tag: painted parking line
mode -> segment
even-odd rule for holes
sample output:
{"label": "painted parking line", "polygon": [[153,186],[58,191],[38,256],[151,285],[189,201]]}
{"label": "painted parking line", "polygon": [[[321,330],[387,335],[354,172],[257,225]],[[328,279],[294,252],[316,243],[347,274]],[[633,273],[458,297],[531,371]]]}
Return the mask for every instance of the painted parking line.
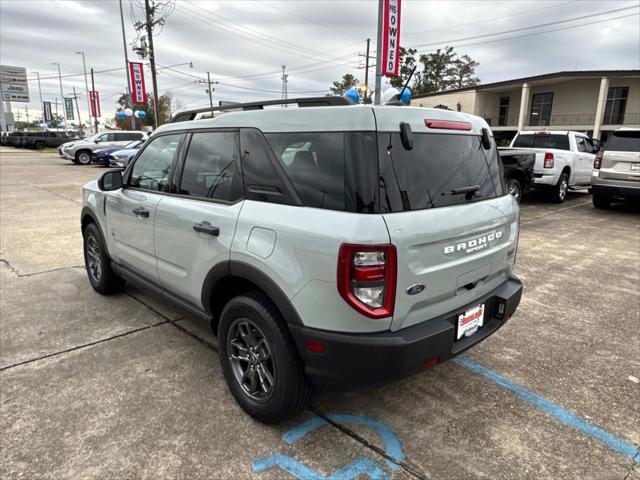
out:
{"label": "painted parking line", "polygon": [[640,461],[640,454],[637,447],[612,433],[608,432],[585,420],[581,417],[509,380],[497,373],[466,356],[460,356],[453,359],[456,363],[476,373],[511,392],[519,398],[534,407],[546,413],[562,423],[587,435],[611,449],[636,461]]}

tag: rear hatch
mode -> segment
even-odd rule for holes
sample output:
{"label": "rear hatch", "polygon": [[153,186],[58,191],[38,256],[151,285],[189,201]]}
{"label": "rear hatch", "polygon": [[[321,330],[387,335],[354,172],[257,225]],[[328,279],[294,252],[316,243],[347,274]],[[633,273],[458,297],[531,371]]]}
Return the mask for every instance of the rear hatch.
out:
{"label": "rear hatch", "polygon": [[[404,328],[447,313],[457,313],[503,283],[509,277],[513,264],[517,239],[518,207],[510,195],[506,194],[502,173],[493,139],[491,150],[484,149],[481,143],[479,119],[468,119],[474,125],[470,131],[436,130],[426,126],[425,117],[452,115],[452,122],[466,120],[462,115],[423,109],[407,109],[405,122],[411,124],[415,146],[410,150],[404,149],[397,126],[393,130],[394,121],[378,121],[378,138],[380,177],[380,210],[387,225],[391,242],[397,249],[397,285],[392,330]],[[418,119],[415,110],[420,110]]]}
{"label": "rear hatch", "polygon": [[539,175],[549,173],[550,169],[544,169],[544,160],[547,152],[553,154],[554,158],[554,165],[556,160],[561,159],[567,155],[570,150],[570,143],[568,134],[564,133],[552,133],[548,131],[542,131],[533,133],[519,133],[513,141],[511,146],[515,148],[533,148],[536,154],[534,173]]}
{"label": "rear hatch", "polygon": [[640,130],[618,130],[608,138],[604,147],[604,151],[599,176],[600,178],[640,182]]}

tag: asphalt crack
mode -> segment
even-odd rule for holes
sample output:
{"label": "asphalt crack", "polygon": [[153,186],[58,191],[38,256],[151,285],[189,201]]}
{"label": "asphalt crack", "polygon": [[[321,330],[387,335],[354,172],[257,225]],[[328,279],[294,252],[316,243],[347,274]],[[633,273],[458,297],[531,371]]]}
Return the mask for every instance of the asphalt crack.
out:
{"label": "asphalt crack", "polygon": [[638,446],[636,450],[636,454],[634,456],[632,460],[632,464],[630,466],[628,471],[623,480],[629,480],[634,472],[635,467],[640,463],[640,446]]}
{"label": "asphalt crack", "polygon": [[83,269],[86,267],[83,265],[77,265],[65,267],[59,267],[47,270],[28,273],[24,274],[19,272],[16,267],[15,267],[7,260],[3,258],[0,258],[0,263],[5,264],[10,271],[18,277],[22,278],[27,277],[49,273],[59,271],[70,269]]}
{"label": "asphalt crack", "polygon": [[351,438],[365,447],[384,457],[387,460],[397,465],[410,475],[420,480],[429,480],[429,478],[418,465],[413,462],[406,459],[404,461],[400,462],[390,456],[381,448],[373,444],[344,425],[336,423],[323,413],[318,411],[312,407],[309,407],[309,411],[320,417],[332,426]]}

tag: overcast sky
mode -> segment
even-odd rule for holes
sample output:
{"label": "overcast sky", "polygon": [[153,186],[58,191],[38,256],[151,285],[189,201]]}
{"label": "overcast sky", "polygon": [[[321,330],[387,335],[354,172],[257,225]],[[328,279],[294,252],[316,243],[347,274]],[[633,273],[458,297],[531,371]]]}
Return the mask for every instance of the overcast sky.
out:
{"label": "overcast sky", "polygon": [[[159,68],[193,61],[193,69],[187,65],[161,70],[158,75],[158,89],[161,94],[170,91],[188,107],[207,106],[208,100],[204,85],[195,82],[210,70],[212,79],[221,82],[215,86],[214,100],[241,101],[281,97],[281,64],[287,64],[289,96],[325,94],[332,81],[349,72],[364,82],[364,57],[366,38],[376,39],[377,0],[345,1],[294,0],[286,1],[179,1],[155,39],[156,60]],[[403,1],[401,44],[424,53],[451,44],[460,55],[467,54],[480,63],[477,73],[483,83],[565,70],[610,69],[640,69],[640,0],[560,1]],[[2,65],[26,67],[30,79],[39,71],[42,81],[42,95],[45,102],[61,96],[56,67],[50,62],[60,62],[63,75],[82,73],[82,58],[73,52],[80,50],[86,53],[87,67],[97,70],[120,69],[95,75],[96,88],[101,94],[103,116],[111,116],[115,109],[114,103],[126,85],[121,27],[118,2],[110,0],[0,0],[0,61]],[[141,0],[123,0],[127,43],[131,44],[137,35],[132,22],[143,17],[142,11],[134,5]],[[74,87],[82,94],[80,108],[86,120],[86,99],[83,75],[62,78],[65,97]],[[31,81],[31,109],[40,110],[37,82]],[[13,110],[24,112],[24,104],[14,103]],[[138,59],[129,44],[130,61]],[[151,78],[147,74],[147,89],[151,91]]]}

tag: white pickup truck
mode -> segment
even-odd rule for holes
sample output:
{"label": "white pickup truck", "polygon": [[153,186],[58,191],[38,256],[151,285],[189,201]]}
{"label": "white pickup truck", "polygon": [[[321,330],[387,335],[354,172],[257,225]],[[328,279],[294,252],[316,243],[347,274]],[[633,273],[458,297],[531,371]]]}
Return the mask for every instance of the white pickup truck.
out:
{"label": "white pickup truck", "polygon": [[534,169],[534,187],[547,189],[552,200],[558,203],[564,202],[568,189],[588,187],[591,185],[591,176],[596,149],[592,140],[584,133],[569,131],[555,131],[544,130],[540,131],[519,131],[511,143],[511,147],[518,148],[530,148],[536,151],[536,159]]}

